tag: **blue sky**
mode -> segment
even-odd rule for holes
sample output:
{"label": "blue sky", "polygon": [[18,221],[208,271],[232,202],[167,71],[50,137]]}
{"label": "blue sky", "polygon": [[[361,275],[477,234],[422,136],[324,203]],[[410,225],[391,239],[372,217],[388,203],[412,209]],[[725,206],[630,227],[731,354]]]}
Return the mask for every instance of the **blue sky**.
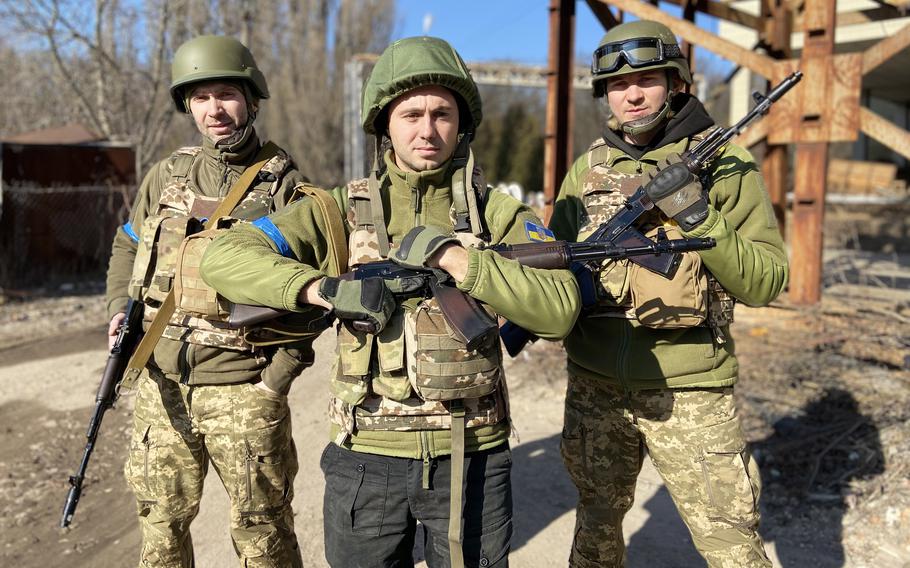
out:
{"label": "blue sky", "polygon": [[[506,60],[524,64],[547,65],[549,0],[397,0],[397,20],[394,35],[394,39],[424,34],[424,22],[427,15],[431,16],[429,35],[439,36],[453,44],[466,61]],[[575,52],[578,59],[587,63],[604,30],[584,1],[576,2]],[[696,23],[716,32],[716,20],[706,16],[699,16]],[[673,5],[662,4],[661,8],[678,15],[680,10]]]}

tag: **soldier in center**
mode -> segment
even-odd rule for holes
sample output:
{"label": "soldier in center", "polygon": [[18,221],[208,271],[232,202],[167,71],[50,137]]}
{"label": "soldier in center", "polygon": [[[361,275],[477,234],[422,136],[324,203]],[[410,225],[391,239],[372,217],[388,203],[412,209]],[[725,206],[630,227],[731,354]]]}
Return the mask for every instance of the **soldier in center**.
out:
{"label": "soldier in center", "polygon": [[[252,225],[233,229],[210,246],[201,266],[204,279],[230,300],[300,312],[313,303],[333,310],[339,321],[337,359],[331,377],[331,439],[320,460],[326,479],[324,510],[326,556],[332,567],[411,566],[417,522],[423,525],[428,566],[507,566],[512,527],[509,438],[511,427],[499,340],[495,333],[474,350],[455,337],[435,298],[395,298],[392,284],[380,279],[346,280],[329,275],[332,223],[344,222],[350,267],[387,259],[407,267],[431,268],[446,273],[461,290],[482,303],[491,315],[501,315],[544,338],[559,339],[568,333],[579,311],[578,287],[570,271],[529,269],[483,248],[485,244],[526,242],[541,227],[528,207],[505,195],[486,189],[469,146],[482,117],[480,95],[462,59],[449,44],[434,37],[402,39],[390,45],[379,58],[363,90],[362,126],[377,142],[372,175],[331,191],[330,207],[311,196]],[[364,331],[363,321],[370,321],[373,333]]]}

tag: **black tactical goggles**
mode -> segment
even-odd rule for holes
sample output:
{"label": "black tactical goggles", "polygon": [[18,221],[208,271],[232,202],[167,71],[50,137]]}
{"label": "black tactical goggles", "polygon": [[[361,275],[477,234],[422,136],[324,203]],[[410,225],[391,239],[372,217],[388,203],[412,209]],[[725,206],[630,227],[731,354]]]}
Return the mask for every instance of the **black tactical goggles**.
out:
{"label": "black tactical goggles", "polygon": [[662,62],[668,59],[681,58],[682,54],[678,45],[665,45],[659,38],[637,38],[606,44],[597,48],[593,54],[592,71],[594,76],[615,71],[623,65],[623,61],[633,68],[643,67]]}

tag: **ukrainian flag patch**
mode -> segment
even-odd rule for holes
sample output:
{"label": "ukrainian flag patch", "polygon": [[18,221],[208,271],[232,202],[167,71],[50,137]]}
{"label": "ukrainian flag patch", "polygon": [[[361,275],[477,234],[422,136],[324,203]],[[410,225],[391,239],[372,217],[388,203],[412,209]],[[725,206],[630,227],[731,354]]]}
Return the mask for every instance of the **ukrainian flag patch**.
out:
{"label": "ukrainian flag patch", "polygon": [[553,232],[547,228],[529,221],[525,221],[526,235],[530,241],[541,242],[548,242],[556,240]]}

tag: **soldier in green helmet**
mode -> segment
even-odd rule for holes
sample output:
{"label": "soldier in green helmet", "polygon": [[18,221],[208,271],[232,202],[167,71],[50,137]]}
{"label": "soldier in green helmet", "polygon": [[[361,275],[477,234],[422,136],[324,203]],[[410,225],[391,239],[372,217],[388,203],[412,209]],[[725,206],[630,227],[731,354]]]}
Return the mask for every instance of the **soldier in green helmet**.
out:
{"label": "soldier in green helmet", "polygon": [[[739,368],[729,328],[736,300],[751,306],[767,305],[785,288],[788,273],[787,254],[758,168],[747,150],[729,143],[699,176],[637,221],[638,229],[653,238],[661,228],[672,237],[714,237],[716,249],[685,253],[677,273],[670,280],[627,261],[605,262],[592,274],[594,294],[565,342],[569,372],[561,446],[563,460],[580,494],[570,566],[588,568],[625,565],[622,519],[631,506],[645,450],[663,479],[699,551],[711,566],[770,566],[758,533],[760,481],[755,463],[750,457],[732,398]],[[672,31],[658,22],[634,21],[611,28],[593,54],[594,96],[603,98],[610,114],[602,136],[576,161],[563,182],[550,225],[558,238],[581,241],[624,206],[625,200],[658,169],[704,138],[715,123],[698,100],[682,91],[693,80]]]}
{"label": "soldier in green helmet", "polygon": [[[331,439],[320,460],[326,479],[324,522],[327,560],[332,567],[411,566],[417,523],[423,524],[428,566],[507,566],[512,529],[510,421],[499,340],[493,333],[472,350],[452,333],[435,298],[394,299],[383,279],[341,280],[327,273],[329,250],[326,240],[332,221],[343,224],[347,242],[347,265],[354,267],[386,258],[407,267],[429,267],[448,274],[458,288],[478,300],[492,313],[502,315],[543,337],[557,339],[567,334],[579,310],[577,283],[569,271],[529,269],[481,247],[485,243],[517,243],[529,240],[529,233],[543,229],[530,209],[507,195],[487,190],[469,146],[483,115],[479,93],[462,59],[447,42],[428,36],[395,41],[381,54],[363,90],[362,125],[376,140],[375,166],[369,178],[354,181],[332,191],[335,212],[328,215],[309,197],[269,217],[268,230],[241,225],[211,244],[202,263],[202,277],[231,300],[299,311],[313,304],[331,308],[339,319],[337,360],[331,374]],[[357,320],[373,322],[369,333]]]}
{"label": "soldier in green helmet", "polygon": [[[301,558],[294,530],[291,502],[297,465],[286,394],[294,377],[313,361],[310,344],[290,344],[281,348],[253,344],[238,330],[227,328],[220,319],[187,311],[179,302],[175,313],[163,321],[165,327],[138,382],[132,439],[125,471],[137,500],[142,542],[141,567],[189,567],[195,565],[189,527],[198,511],[208,464],[214,465],[231,500],[230,531],[236,552],[245,566],[300,567]],[[112,340],[130,298],[143,302],[145,323],[149,324],[173,296],[175,283],[188,260],[180,244],[225,200],[240,199],[222,222],[249,222],[286,206],[304,179],[286,152],[271,144],[263,145],[253,126],[260,101],[269,97],[266,81],[247,47],[231,37],[200,36],[183,44],[173,56],[171,91],[176,110],[189,115],[202,136],[201,146],[180,148],[150,169],[141,185],[128,221],[115,235],[107,280],[107,300]],[[242,177],[255,162],[259,170]]]}

